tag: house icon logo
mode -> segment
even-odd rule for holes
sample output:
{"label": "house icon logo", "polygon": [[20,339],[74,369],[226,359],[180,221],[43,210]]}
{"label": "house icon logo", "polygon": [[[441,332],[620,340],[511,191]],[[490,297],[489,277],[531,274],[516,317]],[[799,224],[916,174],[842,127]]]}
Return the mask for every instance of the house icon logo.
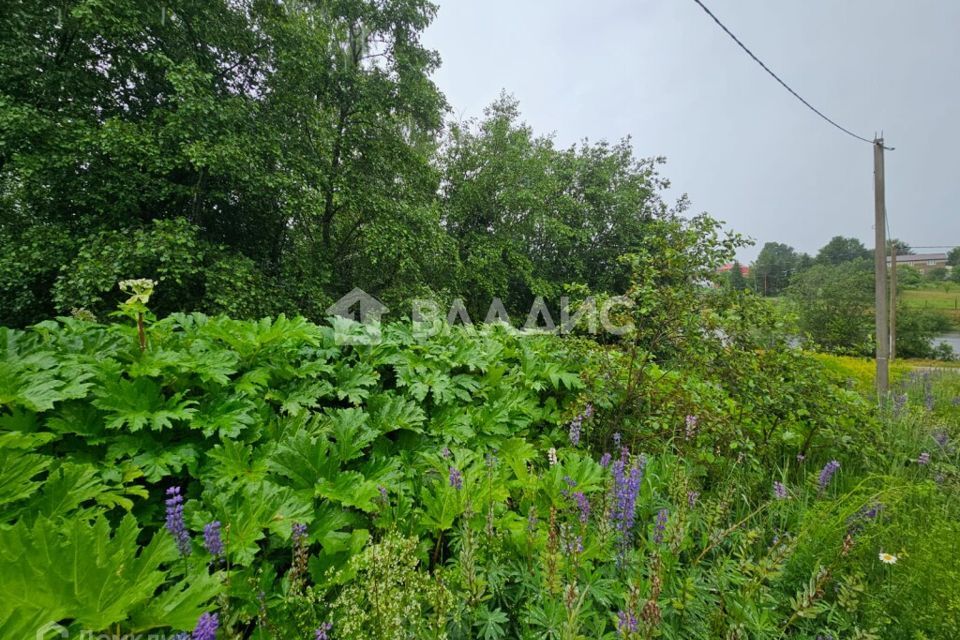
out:
{"label": "house icon logo", "polygon": [[48,640],[51,638],[68,638],[69,634],[67,628],[55,622],[49,622],[37,630],[35,636],[35,640]]}
{"label": "house icon logo", "polygon": [[328,314],[347,318],[363,324],[372,324],[379,323],[382,315],[386,314],[389,310],[384,304],[358,287],[342,297],[325,310]]}

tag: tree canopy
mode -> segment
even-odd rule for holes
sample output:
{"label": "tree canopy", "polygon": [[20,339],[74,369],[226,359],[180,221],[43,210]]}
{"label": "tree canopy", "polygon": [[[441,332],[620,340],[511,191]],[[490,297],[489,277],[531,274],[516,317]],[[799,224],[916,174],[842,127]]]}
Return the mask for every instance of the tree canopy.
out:
{"label": "tree canopy", "polygon": [[661,159],[636,159],[629,140],[580,144],[563,149],[522,122],[516,100],[501,95],[478,121],[445,125],[446,102],[430,77],[440,59],[419,41],[437,9],[425,0],[343,0],[307,3],[230,0],[170,3],[164,8],[146,0],[72,1],[56,7],[20,1],[0,18],[0,296],[9,301],[0,312],[0,324],[20,326],[79,307],[103,315],[117,302],[116,279],[151,276],[163,282],[160,310],[228,311],[243,318],[291,311],[319,319],[331,302],[358,286],[393,307],[413,297],[464,298],[473,315],[499,296],[511,313],[526,313],[534,296],[555,301],[572,287],[581,292],[623,292],[628,272],[618,258],[667,234],[666,221],[688,207],[684,199],[671,209],[659,196],[667,182],[656,173]]}
{"label": "tree canopy", "polygon": [[839,236],[835,236],[825,245],[820,249],[815,259],[816,263],[827,265],[838,265],[844,263],[872,257],[872,252],[864,246],[862,242],[855,238]]}

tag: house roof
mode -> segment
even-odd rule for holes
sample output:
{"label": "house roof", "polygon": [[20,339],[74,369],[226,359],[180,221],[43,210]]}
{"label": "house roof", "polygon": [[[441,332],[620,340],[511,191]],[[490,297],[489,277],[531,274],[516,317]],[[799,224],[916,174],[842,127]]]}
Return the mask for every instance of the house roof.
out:
{"label": "house roof", "polygon": [[[718,269],[718,273],[725,273],[731,271],[733,267],[733,263],[727,263],[723,265]],[[740,266],[741,274],[745,276],[749,274],[750,269],[748,265],[741,264]]]}
{"label": "house roof", "polygon": [[934,261],[947,261],[947,254],[943,253],[930,253],[928,254],[915,254],[897,255],[897,263],[921,262]]}

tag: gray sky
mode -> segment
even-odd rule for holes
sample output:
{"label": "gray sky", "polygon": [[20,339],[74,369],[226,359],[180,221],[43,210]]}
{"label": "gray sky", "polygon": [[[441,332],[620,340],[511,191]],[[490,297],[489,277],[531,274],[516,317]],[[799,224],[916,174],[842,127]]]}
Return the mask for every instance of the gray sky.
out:
{"label": "gray sky", "polygon": [[[741,252],[741,260],[751,260],[765,241],[780,241],[812,253],[835,235],[856,236],[872,247],[873,195],[872,147],[831,127],[792,97],[729,39],[692,0],[437,0],[441,8],[423,40],[439,52],[444,62],[435,78],[459,118],[478,117],[503,88],[518,97],[524,118],[539,133],[553,133],[563,147],[584,138],[615,140],[630,134],[638,156],[667,156],[663,174],[673,182],[674,196],[688,192],[696,211],[706,210],[732,228],[757,240],[757,246]],[[705,0],[705,4],[752,50],[808,101],[844,126],[868,138],[882,129],[887,142],[898,149],[886,154],[887,202],[892,234],[914,245],[960,245],[960,0]]]}

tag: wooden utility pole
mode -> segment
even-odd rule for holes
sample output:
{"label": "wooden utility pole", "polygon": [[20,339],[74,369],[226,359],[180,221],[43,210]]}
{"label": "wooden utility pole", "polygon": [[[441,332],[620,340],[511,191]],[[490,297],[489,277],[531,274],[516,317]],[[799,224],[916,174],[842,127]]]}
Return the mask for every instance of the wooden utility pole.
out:
{"label": "wooden utility pole", "polygon": [[897,256],[898,250],[895,245],[891,245],[890,250],[891,259],[890,284],[889,323],[890,345],[889,359],[892,361],[896,358],[896,320],[897,298]]}
{"label": "wooden utility pole", "polygon": [[876,381],[878,394],[882,400],[888,390],[888,368],[889,340],[887,298],[886,253],[886,220],[885,203],[883,138],[874,138],[875,190],[875,308],[876,330]]}

